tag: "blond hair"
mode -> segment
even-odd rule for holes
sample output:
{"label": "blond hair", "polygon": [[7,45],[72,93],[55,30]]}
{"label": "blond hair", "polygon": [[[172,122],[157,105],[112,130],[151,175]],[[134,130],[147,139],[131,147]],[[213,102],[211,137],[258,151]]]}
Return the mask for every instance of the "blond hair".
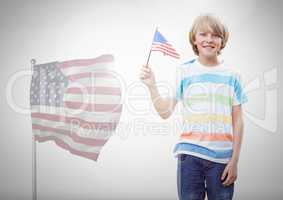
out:
{"label": "blond hair", "polygon": [[193,50],[196,55],[200,55],[199,54],[197,47],[194,43],[195,40],[195,36],[198,31],[209,32],[212,30],[215,33],[222,39],[221,44],[222,42],[220,50],[218,53],[218,54],[222,53],[220,51],[225,47],[228,40],[229,34],[227,27],[217,18],[215,16],[208,14],[205,15],[201,15],[197,17],[194,21],[190,31],[189,34],[189,40]]}

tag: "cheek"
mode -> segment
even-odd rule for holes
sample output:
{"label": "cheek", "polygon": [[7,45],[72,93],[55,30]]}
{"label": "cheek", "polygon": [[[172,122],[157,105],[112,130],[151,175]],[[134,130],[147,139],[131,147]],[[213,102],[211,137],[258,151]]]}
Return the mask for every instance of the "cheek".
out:
{"label": "cheek", "polygon": [[202,42],[203,41],[200,40],[196,41],[195,45],[199,48],[203,47],[202,46]]}
{"label": "cheek", "polygon": [[196,44],[194,45],[199,45],[203,42],[203,38],[202,38],[198,36],[196,36],[195,39],[194,43]]}
{"label": "cheek", "polygon": [[222,44],[222,40],[220,39],[217,43],[217,47],[218,45],[221,49]]}

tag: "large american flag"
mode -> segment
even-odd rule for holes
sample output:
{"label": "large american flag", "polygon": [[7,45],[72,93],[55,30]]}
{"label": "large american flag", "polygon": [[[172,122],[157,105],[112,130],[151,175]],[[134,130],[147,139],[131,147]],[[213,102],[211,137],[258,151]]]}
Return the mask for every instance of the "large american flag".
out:
{"label": "large american flag", "polygon": [[156,30],[153,40],[151,50],[154,51],[159,51],[163,53],[165,55],[167,55],[177,59],[180,59],[180,56],[173,47],[165,38],[158,30]]}
{"label": "large american flag", "polygon": [[119,121],[122,109],[121,94],[121,84],[120,80],[115,72],[110,69],[114,60],[112,55],[104,55],[91,59],[72,60],[63,62],[56,62],[34,65],[30,93],[32,128],[36,140],[40,142],[49,141],[53,141],[59,146],[69,151],[74,154],[96,161],[103,146],[114,132]]}

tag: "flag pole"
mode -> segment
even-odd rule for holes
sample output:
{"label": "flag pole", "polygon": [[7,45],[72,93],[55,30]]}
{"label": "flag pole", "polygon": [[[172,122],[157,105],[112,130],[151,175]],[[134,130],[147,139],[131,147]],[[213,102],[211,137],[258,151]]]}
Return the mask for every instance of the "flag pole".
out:
{"label": "flag pole", "polygon": [[[152,50],[152,46],[153,40],[154,42],[154,36],[152,41],[151,46],[148,56],[146,66],[148,67],[149,62]],[[157,32],[158,28],[157,26],[154,34],[155,37],[155,33]]]}
{"label": "flag pole", "polygon": [[[37,155],[36,150],[36,145],[35,136],[32,132],[32,200],[37,200],[37,164],[36,153]],[[31,72],[33,72],[33,69],[36,63],[36,61],[35,59],[31,59]]]}

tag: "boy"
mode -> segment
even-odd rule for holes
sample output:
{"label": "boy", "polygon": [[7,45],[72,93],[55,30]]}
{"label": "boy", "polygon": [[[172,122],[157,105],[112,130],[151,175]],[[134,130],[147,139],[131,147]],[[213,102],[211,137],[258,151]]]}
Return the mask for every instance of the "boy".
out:
{"label": "boy", "polygon": [[234,189],[234,183],[237,177],[237,166],[242,140],[243,131],[242,110],[241,105],[247,101],[241,82],[240,74],[236,72],[219,60],[218,56],[227,43],[229,34],[227,28],[215,17],[211,15],[204,15],[196,18],[189,34],[189,39],[197,58],[191,61],[185,63],[178,69],[175,96],[172,98],[162,98],[159,93],[155,84],[155,80],[154,75],[149,66],[143,66],[140,73],[140,79],[148,86],[155,109],[163,119],[167,119],[173,112],[178,101],[182,101],[183,128],[181,136],[174,149],[174,153],[178,158],[177,182],[179,199],[182,200],[204,200],[206,193],[209,200],[232,200]]}

